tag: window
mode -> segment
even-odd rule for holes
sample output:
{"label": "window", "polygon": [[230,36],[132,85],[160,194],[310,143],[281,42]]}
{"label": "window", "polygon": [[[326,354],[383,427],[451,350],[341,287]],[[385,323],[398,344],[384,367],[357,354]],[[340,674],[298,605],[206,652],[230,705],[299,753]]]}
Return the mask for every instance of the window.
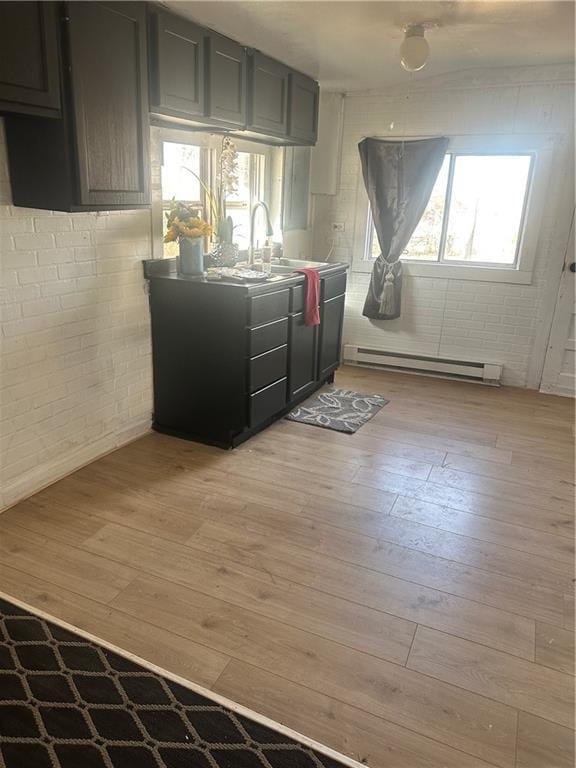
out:
{"label": "window", "polygon": [[[516,268],[533,162],[533,153],[488,155],[456,153],[446,155],[426,209],[401,258],[406,261],[499,268]],[[378,240],[369,214],[364,260],[371,261],[380,254]]]}
{"label": "window", "polygon": [[[174,198],[198,209],[198,214],[210,220],[212,213],[204,188],[212,190],[217,187],[218,165],[221,137],[198,137],[198,144],[179,143],[175,141],[162,141],[162,164],[161,171],[163,235],[166,231],[166,214]],[[271,183],[269,179],[271,171],[270,150],[259,145],[247,147],[245,143],[237,154],[237,174],[238,182],[235,189],[229,191],[226,197],[226,209],[234,224],[234,241],[242,251],[248,249],[250,233],[250,211],[257,200],[269,201]],[[264,234],[262,217],[256,217],[255,243],[263,242]],[[163,252],[166,257],[178,255],[178,243],[172,242],[163,244]]]}
{"label": "window", "polygon": [[[238,152],[238,182],[236,192],[226,195],[226,207],[227,213],[232,219],[234,223],[234,240],[241,250],[247,250],[249,245],[250,231],[250,213],[254,203],[265,198],[266,159],[265,155],[256,153]],[[258,220],[254,223],[257,230],[258,226]],[[257,239],[258,232],[255,232],[255,239]]]}

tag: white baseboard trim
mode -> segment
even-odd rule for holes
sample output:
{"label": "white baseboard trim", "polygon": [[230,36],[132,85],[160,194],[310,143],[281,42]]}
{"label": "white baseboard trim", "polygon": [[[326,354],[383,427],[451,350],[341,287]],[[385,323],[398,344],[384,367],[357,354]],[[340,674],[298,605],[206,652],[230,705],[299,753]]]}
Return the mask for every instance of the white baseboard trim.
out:
{"label": "white baseboard trim", "polygon": [[117,433],[109,433],[89,445],[74,451],[54,461],[36,468],[22,476],[3,485],[0,497],[0,514],[10,507],[40,491],[84,466],[121,447],[137,439],[151,430],[151,423],[148,418],[145,422],[139,422]]}

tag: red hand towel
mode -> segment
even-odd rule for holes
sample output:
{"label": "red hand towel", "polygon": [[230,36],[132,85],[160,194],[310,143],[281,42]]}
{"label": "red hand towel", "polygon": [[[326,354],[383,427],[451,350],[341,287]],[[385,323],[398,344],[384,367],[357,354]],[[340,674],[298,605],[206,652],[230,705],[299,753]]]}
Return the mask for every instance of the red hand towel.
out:
{"label": "red hand towel", "polygon": [[305,320],[305,324],[309,326],[320,325],[319,304],[319,299],[320,287],[318,270],[311,268],[302,268],[295,271],[302,273],[306,276]]}

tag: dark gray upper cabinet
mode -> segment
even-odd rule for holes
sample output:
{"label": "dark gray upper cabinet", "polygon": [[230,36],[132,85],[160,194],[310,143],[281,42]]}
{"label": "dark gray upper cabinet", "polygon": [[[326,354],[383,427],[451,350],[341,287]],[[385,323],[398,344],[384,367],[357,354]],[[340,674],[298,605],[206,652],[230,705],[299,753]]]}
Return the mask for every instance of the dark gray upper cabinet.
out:
{"label": "dark gray upper cabinet", "polygon": [[113,205],[146,204],[149,199],[149,153],[146,12],[144,4],[136,2],[73,2],[68,4],[71,83],[71,93],[76,129],[76,146],[78,163],[79,201],[81,205]]}
{"label": "dark gray upper cabinet", "polygon": [[150,16],[150,54],[149,58],[150,70],[150,90],[151,112],[177,117],[198,119],[204,115],[204,75],[205,41],[206,30],[189,21],[175,15],[160,11],[151,11]]}
{"label": "dark gray upper cabinet", "polygon": [[149,205],[149,141],[146,18],[145,4],[137,2],[72,2],[64,6],[63,31],[63,59],[65,66],[65,108],[62,119],[51,120],[13,115],[5,118],[13,199],[16,205],[57,210],[102,210]]}
{"label": "dark gray upper cabinet", "polygon": [[211,32],[206,39],[207,47],[206,105],[205,116],[212,122],[235,126],[242,128],[246,126],[247,98],[246,80],[247,76],[247,58],[246,49],[241,45],[230,39],[215,33]]}
{"label": "dark gray upper cabinet", "polygon": [[57,31],[57,8],[54,2],[0,2],[0,111],[11,111],[35,114],[57,115],[60,107],[59,61]]}
{"label": "dark gray upper cabinet", "polygon": [[248,81],[248,129],[270,135],[287,136],[288,130],[288,90],[290,69],[279,62],[256,51],[249,56]]}
{"label": "dark gray upper cabinet", "polygon": [[319,90],[318,83],[311,78],[297,72],[291,72],[290,77],[289,100],[289,137],[306,143],[315,144],[317,139],[318,123],[318,106]]}
{"label": "dark gray upper cabinet", "polygon": [[318,84],[312,79],[257,51],[248,51],[240,43],[155,6],[149,13],[149,35],[150,47],[149,66],[152,121],[157,124],[177,122],[197,126],[202,124],[247,131],[250,137],[278,145],[308,145],[316,143],[318,110]]}

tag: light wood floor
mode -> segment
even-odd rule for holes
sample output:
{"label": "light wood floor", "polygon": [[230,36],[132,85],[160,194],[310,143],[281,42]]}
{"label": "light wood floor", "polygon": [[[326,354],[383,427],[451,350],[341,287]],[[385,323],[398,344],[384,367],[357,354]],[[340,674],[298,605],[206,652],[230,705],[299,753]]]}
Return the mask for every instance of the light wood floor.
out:
{"label": "light wood floor", "polygon": [[0,516],[0,589],[187,678],[193,680],[377,768],[572,768],[574,669],[573,608],[573,414],[571,401],[514,389],[498,389],[348,368],[336,378],[339,386],[386,395],[392,402],[354,437],[282,421],[231,453],[153,433],[73,474]]}

